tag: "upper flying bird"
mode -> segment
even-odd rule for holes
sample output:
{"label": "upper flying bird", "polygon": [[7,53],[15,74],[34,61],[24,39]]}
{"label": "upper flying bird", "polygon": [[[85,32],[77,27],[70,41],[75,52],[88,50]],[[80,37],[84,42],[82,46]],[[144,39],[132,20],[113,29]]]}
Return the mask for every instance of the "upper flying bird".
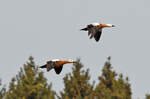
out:
{"label": "upper flying bird", "polygon": [[81,30],[86,31],[88,31],[88,35],[92,35],[90,37],[90,39],[94,37],[97,42],[98,42],[100,38],[102,33],[102,29],[106,27],[116,27],[114,25],[108,24],[94,23],[92,24],[90,24],[85,27],[85,28],[81,29]]}
{"label": "upper flying bird", "polygon": [[46,68],[47,70],[48,71],[49,71],[54,68],[54,69],[57,75],[58,74],[62,71],[62,69],[64,64],[71,63],[76,63],[76,62],[70,59],[71,60],[64,60],[56,59],[52,59],[54,60],[46,61],[48,62],[44,65],[39,67],[40,68]]}

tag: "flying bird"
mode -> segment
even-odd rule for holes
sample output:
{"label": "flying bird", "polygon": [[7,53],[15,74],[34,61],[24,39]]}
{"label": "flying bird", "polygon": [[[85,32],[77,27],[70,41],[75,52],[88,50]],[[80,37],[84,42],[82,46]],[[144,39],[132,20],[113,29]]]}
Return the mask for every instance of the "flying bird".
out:
{"label": "flying bird", "polygon": [[[102,33],[102,29],[106,27],[116,27],[114,25],[108,24],[94,23],[92,24],[90,24],[85,27],[86,28],[84,28],[80,30],[87,31],[88,31],[88,37],[89,35],[91,40],[93,37],[94,37],[97,42],[98,42],[100,38]],[[91,36],[90,37],[90,35],[91,35]]]}
{"label": "flying bird", "polygon": [[52,59],[54,60],[46,61],[48,62],[44,65],[39,67],[40,68],[46,68],[48,72],[49,71],[52,69],[54,69],[56,73],[56,74],[60,74],[60,73],[62,70],[64,64],[71,63],[76,63],[76,62],[70,59],[71,60],[64,60],[56,59]]}

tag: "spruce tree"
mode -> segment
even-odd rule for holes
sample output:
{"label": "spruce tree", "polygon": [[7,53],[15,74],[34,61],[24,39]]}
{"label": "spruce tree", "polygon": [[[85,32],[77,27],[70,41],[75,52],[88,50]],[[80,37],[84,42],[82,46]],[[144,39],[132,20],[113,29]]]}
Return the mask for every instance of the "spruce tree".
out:
{"label": "spruce tree", "polygon": [[39,71],[37,66],[35,64],[32,57],[30,57],[28,62],[22,67],[24,68],[21,68],[19,72],[16,76],[17,77],[12,78],[11,82],[10,82],[8,91],[6,95],[6,99],[55,99],[55,92],[51,90],[51,84],[49,84],[47,83],[47,79],[44,77],[43,72],[41,72]]}
{"label": "spruce tree", "polygon": [[146,99],[150,99],[150,94],[146,94]]}
{"label": "spruce tree", "polygon": [[1,79],[0,80],[0,99],[4,98],[6,91],[6,90],[5,86],[2,86]]}
{"label": "spruce tree", "polygon": [[77,63],[75,63],[73,64],[72,73],[66,74],[66,75],[63,80],[64,80],[64,84],[65,88],[64,89],[61,93],[61,96],[58,98],[63,99],[93,99],[92,95],[93,93],[93,84],[92,86],[89,82],[90,79],[89,72],[88,68],[85,72],[85,70],[81,70],[83,66],[78,58]]}
{"label": "spruce tree", "polygon": [[130,85],[128,81],[128,77],[125,78],[127,79],[123,79],[123,75],[121,74],[118,75],[115,71],[112,70],[112,67],[110,61],[110,56],[107,61],[106,61],[102,71],[102,75],[99,78],[99,82],[97,86],[96,87],[95,92],[95,96],[96,98],[94,99],[131,99],[131,90]]}

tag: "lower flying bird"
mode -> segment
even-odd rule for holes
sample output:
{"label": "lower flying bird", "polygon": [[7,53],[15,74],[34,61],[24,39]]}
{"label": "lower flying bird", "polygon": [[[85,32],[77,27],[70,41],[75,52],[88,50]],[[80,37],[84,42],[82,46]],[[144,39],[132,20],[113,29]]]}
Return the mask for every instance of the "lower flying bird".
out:
{"label": "lower flying bird", "polygon": [[85,28],[81,29],[81,30],[86,31],[88,31],[88,35],[92,35],[90,37],[90,39],[94,37],[97,42],[98,42],[100,38],[102,33],[102,29],[106,27],[116,27],[114,25],[108,24],[94,23],[92,24],[90,24],[85,27]]}
{"label": "lower flying bird", "polygon": [[44,65],[39,67],[40,68],[46,68],[48,72],[49,71],[52,69],[54,69],[57,75],[58,74],[62,71],[62,69],[64,64],[71,63],[77,63],[75,61],[71,60],[64,60],[56,59],[52,59],[54,60],[46,61],[48,62]]}

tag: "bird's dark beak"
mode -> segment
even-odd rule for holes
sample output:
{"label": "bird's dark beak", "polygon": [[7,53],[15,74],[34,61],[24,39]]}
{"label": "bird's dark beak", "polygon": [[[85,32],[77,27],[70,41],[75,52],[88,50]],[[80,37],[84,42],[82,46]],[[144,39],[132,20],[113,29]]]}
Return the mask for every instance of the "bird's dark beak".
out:
{"label": "bird's dark beak", "polygon": [[73,61],[73,63],[77,63],[77,61]]}
{"label": "bird's dark beak", "polygon": [[115,27],[115,25],[112,25],[112,27]]}

